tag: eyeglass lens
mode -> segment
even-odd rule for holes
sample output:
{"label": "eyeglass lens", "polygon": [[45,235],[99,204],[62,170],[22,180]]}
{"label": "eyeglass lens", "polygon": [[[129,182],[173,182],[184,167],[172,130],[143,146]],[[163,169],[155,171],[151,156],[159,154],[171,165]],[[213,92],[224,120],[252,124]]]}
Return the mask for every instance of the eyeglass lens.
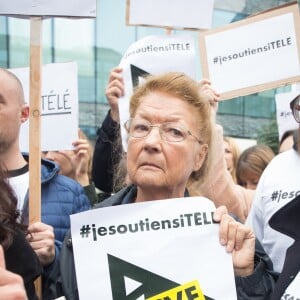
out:
{"label": "eyeglass lens", "polygon": [[298,96],[293,102],[293,106],[292,108],[294,117],[297,122],[300,123],[300,96]]}

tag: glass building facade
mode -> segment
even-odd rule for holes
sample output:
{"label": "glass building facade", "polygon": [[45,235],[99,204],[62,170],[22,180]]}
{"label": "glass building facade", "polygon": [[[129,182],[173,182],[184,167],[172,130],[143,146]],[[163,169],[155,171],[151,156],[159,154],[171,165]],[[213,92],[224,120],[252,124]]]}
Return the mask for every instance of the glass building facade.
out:
{"label": "glass building facade", "polygon": [[[81,19],[51,18],[43,20],[43,64],[58,62],[76,61],[78,65],[79,105],[80,114],[79,125],[92,140],[95,136],[97,130],[109,108],[105,96],[105,87],[107,83],[109,72],[112,68],[118,65],[123,54],[132,43],[146,35],[155,34],[165,34],[165,29],[136,26],[126,26],[125,22],[126,6],[126,0],[97,0],[97,19]],[[237,98],[220,103],[217,119],[223,125],[225,134],[237,137],[255,138],[259,128],[274,119],[275,113],[275,106],[274,95],[279,90],[270,90],[265,92]],[[0,16],[0,67],[8,68],[29,67],[29,43],[30,27],[29,20],[4,16]],[[213,18],[213,27],[221,26],[244,18],[259,11],[277,6],[292,1],[266,0],[262,1],[250,0],[215,0]],[[281,91],[288,91],[289,87],[279,89]],[[192,32],[197,40],[197,32]],[[199,70],[199,80],[201,75]]]}

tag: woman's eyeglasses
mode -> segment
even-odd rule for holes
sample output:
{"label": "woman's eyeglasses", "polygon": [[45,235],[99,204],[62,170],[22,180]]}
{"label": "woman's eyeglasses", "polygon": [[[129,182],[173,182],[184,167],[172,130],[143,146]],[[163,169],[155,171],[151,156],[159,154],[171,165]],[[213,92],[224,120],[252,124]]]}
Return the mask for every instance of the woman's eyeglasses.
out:
{"label": "woman's eyeglasses", "polygon": [[296,121],[296,122],[300,123],[300,95],[297,96],[297,97],[293,99],[290,103],[290,107],[292,111],[294,117]]}
{"label": "woman's eyeglasses", "polygon": [[124,126],[129,135],[130,136],[136,138],[143,138],[147,136],[151,132],[152,128],[157,127],[159,131],[161,138],[168,142],[180,142],[186,139],[187,136],[190,135],[196,139],[201,145],[203,143],[199,139],[188,130],[182,127],[182,125],[177,122],[166,122],[159,125],[153,125],[146,120],[138,119],[130,119],[125,122]]}

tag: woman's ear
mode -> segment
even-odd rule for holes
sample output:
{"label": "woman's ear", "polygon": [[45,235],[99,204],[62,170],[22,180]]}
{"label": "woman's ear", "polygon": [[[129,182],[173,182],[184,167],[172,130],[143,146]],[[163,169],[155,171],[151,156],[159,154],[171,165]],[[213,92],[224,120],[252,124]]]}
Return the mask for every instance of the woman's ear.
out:
{"label": "woman's ear", "polygon": [[205,159],[207,155],[208,151],[208,145],[206,144],[201,144],[203,145],[199,145],[199,148],[196,154],[194,167],[193,171],[198,171],[201,167],[202,166]]}

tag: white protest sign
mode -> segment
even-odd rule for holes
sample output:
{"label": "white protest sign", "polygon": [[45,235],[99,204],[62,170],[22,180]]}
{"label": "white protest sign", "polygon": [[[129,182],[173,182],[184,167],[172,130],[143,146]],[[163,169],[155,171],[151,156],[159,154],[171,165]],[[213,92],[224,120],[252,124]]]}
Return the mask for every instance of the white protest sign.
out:
{"label": "white protest sign", "polygon": [[157,27],[167,27],[183,29],[206,29],[211,28],[214,0],[198,1],[200,0],[172,0],[172,3],[168,0],[127,0],[127,10],[126,21],[127,25],[145,25]]}
{"label": "white protest sign", "polygon": [[298,272],[298,273],[294,278],[287,288],[283,295],[281,299],[300,299],[300,272]]}
{"label": "white protest sign", "polygon": [[138,85],[143,80],[143,76],[150,74],[157,74],[172,71],[183,72],[195,79],[196,75],[196,68],[195,47],[193,38],[189,35],[160,35],[162,36],[157,35],[153,36],[148,36],[132,44],[128,49],[121,60],[120,65],[123,69],[125,96],[120,99],[119,103],[120,121],[123,144],[124,149],[126,149],[126,133],[123,125],[129,118],[129,99],[132,93],[134,87]]}
{"label": "white protest sign", "polygon": [[219,242],[219,225],[213,223],[212,213],[215,209],[213,202],[203,197],[186,198],[152,201],[101,208],[77,214],[71,216],[71,230],[79,295],[81,300],[99,299],[112,300],[126,299],[131,295],[133,299],[151,299],[159,300],[155,296],[165,291],[175,288],[184,290],[186,285],[199,286],[203,294],[213,299],[232,300],[236,299],[235,283],[231,256]]}
{"label": "white protest sign", "polygon": [[[41,107],[41,151],[60,150],[68,150],[73,149],[72,142],[78,139],[78,94],[77,71],[77,65],[74,61],[69,63],[60,63],[44,65],[42,68],[42,84]],[[17,68],[15,69],[10,69],[21,81],[24,91],[26,103],[29,103],[29,68]],[[29,123],[28,121],[21,125],[20,142],[21,151],[29,151]]]}
{"label": "white protest sign", "polygon": [[70,1],[52,0],[51,1],[47,0],[10,0],[8,1],[1,1],[0,10],[0,15],[4,15],[19,16],[23,17],[26,16],[59,16],[82,17],[96,17],[96,0],[74,0]]}
{"label": "white protest sign", "polygon": [[244,20],[227,25],[222,28],[207,31],[200,36],[200,48],[203,76],[210,79],[215,89],[220,92],[222,99],[227,99],[258,92],[294,82],[300,81],[300,47],[299,43],[300,29],[299,13],[297,4],[293,4],[268,12],[257,15]]}
{"label": "white protest sign", "polygon": [[297,129],[299,126],[297,122],[295,120],[293,116],[292,112],[290,108],[290,103],[296,96],[300,94],[300,89],[298,92],[296,91],[285,93],[279,93],[275,95],[276,111],[276,117],[278,129],[279,140],[280,142],[281,138],[286,131]]}

